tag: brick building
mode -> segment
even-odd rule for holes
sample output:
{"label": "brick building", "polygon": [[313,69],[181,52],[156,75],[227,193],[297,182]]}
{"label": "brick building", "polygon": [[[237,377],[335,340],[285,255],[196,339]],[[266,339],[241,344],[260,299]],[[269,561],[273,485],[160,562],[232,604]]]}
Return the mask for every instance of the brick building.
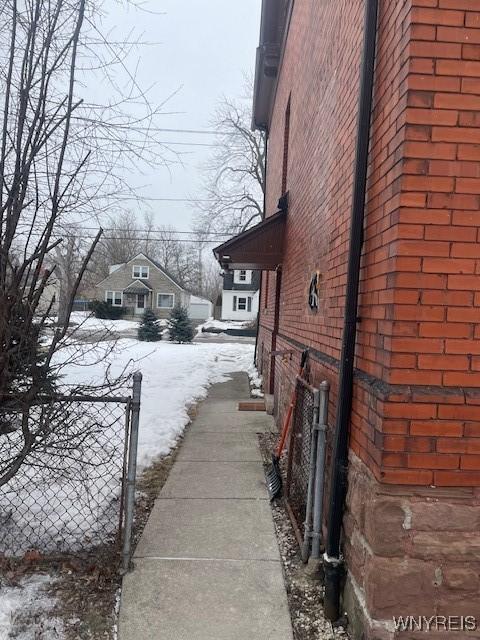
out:
{"label": "brick building", "polygon": [[[475,616],[480,627],[480,0],[379,0],[371,117],[358,124],[362,64],[367,79],[364,55],[372,45],[365,40],[365,10],[375,11],[372,0],[263,0],[260,47],[258,51],[253,124],[268,131],[266,218],[247,238],[244,234],[216,253],[226,267],[229,261],[237,268],[263,268],[257,359],[268,390],[275,394],[276,415],[281,420],[304,347],[310,348],[310,378],[316,385],[325,378],[331,383],[329,449],[324,531],[328,541],[336,427],[344,398],[338,398],[345,319],[349,255],[352,244],[351,212],[359,162],[357,146],[362,131],[369,135],[368,166],[359,285],[352,407],[349,413],[348,490],[343,517],[342,550],[346,572],[341,603],[358,638],[417,637],[394,632],[392,617],[403,615]],[[316,275],[320,303],[313,310],[309,305],[309,286]],[[293,357],[271,357],[271,351],[293,352]],[[457,632],[438,637],[480,637]]]}

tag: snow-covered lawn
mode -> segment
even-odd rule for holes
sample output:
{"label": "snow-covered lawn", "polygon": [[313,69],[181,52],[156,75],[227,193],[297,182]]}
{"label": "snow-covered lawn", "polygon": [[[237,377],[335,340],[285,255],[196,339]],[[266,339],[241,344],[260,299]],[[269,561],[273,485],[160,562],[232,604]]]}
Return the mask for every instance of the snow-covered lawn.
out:
{"label": "snow-covered lawn", "polygon": [[203,329],[213,329],[220,330],[224,331],[228,329],[243,329],[247,327],[251,324],[251,321],[229,321],[215,320],[211,318],[202,324],[197,327],[197,333],[201,333]]}
{"label": "snow-covered lawn", "polygon": [[109,332],[114,333],[120,333],[128,331],[136,331],[139,323],[136,319],[129,319],[109,320],[96,318],[94,315],[89,312],[73,312],[70,319],[70,323],[75,326],[76,331],[96,334],[100,334]]}
{"label": "snow-covered lawn", "polygon": [[[75,436],[79,446],[63,457],[61,449],[51,449],[38,453],[44,468],[25,466],[0,492],[0,553],[22,553],[33,547],[43,552],[82,549],[86,546],[108,541],[118,520],[121,469],[123,460],[124,405],[86,402],[67,405],[64,410],[69,412],[69,443]],[[103,385],[107,372],[110,379],[138,370],[143,374],[140,419],[138,458],[140,471],[158,456],[167,454],[174,446],[189,421],[188,408],[196,402],[206,397],[209,385],[227,380],[229,372],[246,371],[253,379],[257,375],[252,365],[254,345],[225,343],[180,345],[167,342],[148,343],[130,339],[68,346],[56,355],[66,393],[70,385]],[[129,396],[132,390],[130,386],[116,391],[115,395]],[[92,436],[84,436],[86,426]]]}
{"label": "snow-covered lawn", "polygon": [[169,452],[189,422],[188,407],[196,401],[206,397],[209,385],[228,380],[228,372],[245,371],[258,382],[253,365],[254,345],[229,343],[215,344],[176,344],[168,342],[142,342],[132,339],[120,339],[104,359],[103,354],[107,349],[107,343],[101,343],[95,348],[86,348],[82,358],[76,358],[77,363],[69,363],[62,372],[66,383],[79,384],[97,384],[103,381],[106,369],[110,367],[111,376],[121,375],[124,370],[141,371],[143,376],[139,440],[139,460],[140,466],[149,464],[155,457]]}
{"label": "snow-covered lawn", "polygon": [[[134,339],[120,339],[116,343],[106,342],[67,348],[59,353],[64,385],[93,384],[103,383],[107,368],[111,377],[122,374],[126,370],[130,372],[140,370],[143,374],[139,437],[139,468],[145,467],[157,457],[168,453],[175,445],[189,421],[188,407],[207,396],[209,385],[227,380],[230,372],[245,371],[258,384],[258,377],[252,364],[254,347],[249,344],[190,344],[180,345],[166,342],[150,343],[140,342]],[[70,514],[82,508],[83,496],[62,491],[60,479],[54,501],[40,486],[33,494],[28,480],[24,496],[21,490],[16,490],[15,503],[25,509],[14,510],[8,525],[9,536],[21,541],[23,532],[35,530],[39,510],[49,514],[46,520],[54,522],[52,531],[45,529],[48,535],[43,546],[40,538],[35,546],[41,551],[52,550],[52,532],[62,528],[62,539],[68,543],[72,521]],[[49,579],[38,576],[24,582],[21,588],[0,588],[0,639],[9,638],[7,631],[14,613],[26,608],[34,601],[44,609],[49,607],[48,597],[43,592],[43,585]],[[89,499],[94,493],[97,502],[104,501],[106,510],[121,488],[118,478],[114,478],[111,490],[99,489],[93,480],[88,487]],[[0,493],[0,514],[7,513],[12,503],[7,493]],[[85,513],[85,523],[94,523],[89,535],[95,536],[95,514],[102,511],[102,503],[93,513]],[[25,635],[18,636],[19,640],[33,640],[35,631],[30,631]],[[56,626],[50,635],[44,637],[61,638],[61,630]],[[30,547],[25,537],[23,552]],[[131,389],[125,388],[125,395],[129,394]],[[75,351],[75,357],[72,362],[71,354]],[[29,477],[25,470],[25,480]],[[19,487],[23,483],[20,476]]]}

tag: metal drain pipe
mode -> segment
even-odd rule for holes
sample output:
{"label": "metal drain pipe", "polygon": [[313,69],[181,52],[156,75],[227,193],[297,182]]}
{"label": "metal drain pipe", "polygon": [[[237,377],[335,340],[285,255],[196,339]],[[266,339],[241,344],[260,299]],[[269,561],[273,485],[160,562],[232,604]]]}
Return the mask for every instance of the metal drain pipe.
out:
{"label": "metal drain pipe", "polygon": [[315,571],[321,557],[321,529],[323,517],[324,480],[325,467],[326,435],[328,416],[329,390],[330,386],[327,381],[322,381],[319,390],[314,391],[314,402],[309,471],[307,494],[306,515],[304,525],[304,536],[301,548],[302,562],[307,563],[311,557],[312,562],[311,571]]}
{"label": "metal drain pipe", "polygon": [[340,618],[340,588],[343,571],[343,560],[341,556],[341,533],[347,485],[349,428],[352,404],[354,363],[356,336],[360,263],[363,241],[364,213],[365,206],[374,79],[377,28],[378,0],[366,0],[364,36],[358,120],[354,184],[350,229],[350,241],[341,360],[340,366],[334,448],[331,480],[327,543],[324,558],[325,584],[325,596],[324,605],[326,617],[333,622]]}
{"label": "metal drain pipe", "polygon": [[320,392],[315,389],[314,396],[313,417],[312,430],[310,446],[309,475],[307,490],[306,511],[304,525],[304,535],[301,550],[302,561],[307,564],[310,554],[310,550],[312,539],[312,517],[314,498],[314,489],[316,470],[316,461],[318,437],[318,426],[320,422],[319,412],[320,406]]}
{"label": "metal drain pipe", "polygon": [[311,557],[313,561],[318,561],[321,556],[320,552],[321,544],[321,531],[323,515],[324,481],[326,442],[326,434],[328,419],[329,390],[330,386],[327,380],[320,384],[320,397],[319,420],[317,426],[317,436],[316,459],[314,499],[313,518],[312,545],[312,550]]}

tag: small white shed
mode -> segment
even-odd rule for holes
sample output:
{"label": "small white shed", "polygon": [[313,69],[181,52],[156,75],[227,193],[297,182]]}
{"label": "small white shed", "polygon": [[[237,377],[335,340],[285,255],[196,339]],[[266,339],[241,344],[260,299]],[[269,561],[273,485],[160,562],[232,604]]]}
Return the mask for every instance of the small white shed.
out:
{"label": "small white shed", "polygon": [[189,315],[192,320],[206,320],[213,316],[213,305],[209,300],[205,299],[192,295],[190,296]]}

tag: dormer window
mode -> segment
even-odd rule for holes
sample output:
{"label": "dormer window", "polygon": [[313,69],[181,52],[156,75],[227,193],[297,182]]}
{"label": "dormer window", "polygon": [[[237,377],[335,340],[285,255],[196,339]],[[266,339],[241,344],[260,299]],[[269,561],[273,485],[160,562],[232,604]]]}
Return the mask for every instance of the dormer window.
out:
{"label": "dormer window", "polygon": [[234,284],[251,284],[252,280],[252,271],[250,270],[234,270],[234,279],[233,277]]}
{"label": "dormer window", "polygon": [[132,271],[132,277],[135,279],[148,279],[149,277],[149,266],[134,265]]}

